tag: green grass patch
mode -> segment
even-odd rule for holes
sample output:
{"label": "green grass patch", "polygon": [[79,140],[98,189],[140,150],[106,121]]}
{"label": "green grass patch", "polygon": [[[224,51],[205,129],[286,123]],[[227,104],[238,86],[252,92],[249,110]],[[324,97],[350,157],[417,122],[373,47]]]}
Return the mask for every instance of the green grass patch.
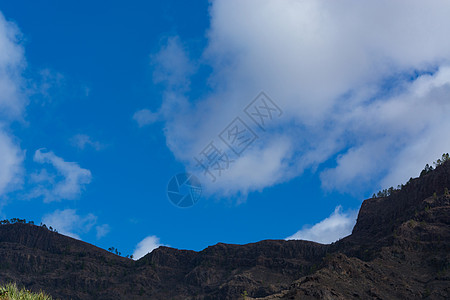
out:
{"label": "green grass patch", "polygon": [[36,293],[34,293],[24,288],[20,289],[19,289],[15,283],[9,283],[3,286],[0,286],[0,300],[52,300],[52,297],[49,296],[42,292]]}

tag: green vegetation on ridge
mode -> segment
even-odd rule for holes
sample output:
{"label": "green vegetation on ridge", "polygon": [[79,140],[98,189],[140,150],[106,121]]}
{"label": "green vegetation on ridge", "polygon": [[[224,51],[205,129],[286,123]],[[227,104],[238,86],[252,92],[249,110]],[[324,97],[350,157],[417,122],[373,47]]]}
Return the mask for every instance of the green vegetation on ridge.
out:
{"label": "green vegetation on ridge", "polygon": [[[375,192],[372,197],[373,198],[380,198],[387,197],[400,190],[403,189],[404,186],[408,185],[412,178],[410,178],[410,180],[404,185],[402,184],[397,186],[397,188],[391,187],[387,189],[384,189],[375,194]],[[449,153],[444,153],[440,159],[436,159],[438,160],[432,163],[437,167],[443,164],[448,161],[450,161],[450,157]],[[421,171],[420,176],[421,177],[425,176],[425,175],[434,170],[433,166],[431,166],[428,164],[426,164],[425,168]]]}

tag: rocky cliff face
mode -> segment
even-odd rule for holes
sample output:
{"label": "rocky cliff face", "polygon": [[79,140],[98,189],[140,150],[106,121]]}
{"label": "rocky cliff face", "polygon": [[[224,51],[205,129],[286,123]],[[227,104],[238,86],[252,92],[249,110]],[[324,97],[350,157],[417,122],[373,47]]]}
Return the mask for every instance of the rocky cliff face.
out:
{"label": "rocky cliff face", "polygon": [[293,282],[288,289],[262,299],[450,299],[450,194],[450,163],[448,162],[432,172],[419,178],[412,179],[405,187],[388,197],[369,199],[364,201],[359,212],[357,222],[351,235],[331,245],[318,270]]}
{"label": "rocky cliff face", "polygon": [[136,262],[113,254],[86,243],[63,236],[38,226],[24,224],[0,225],[0,278],[1,282],[14,281],[33,290],[43,289],[54,296],[64,299],[241,299],[245,290],[250,299],[450,299],[450,196],[446,194],[446,188],[450,190],[450,162],[421,177],[411,180],[404,188],[388,197],[364,200],[352,235],[330,245],[304,241],[269,240],[245,245],[217,244],[199,252],[160,247]]}

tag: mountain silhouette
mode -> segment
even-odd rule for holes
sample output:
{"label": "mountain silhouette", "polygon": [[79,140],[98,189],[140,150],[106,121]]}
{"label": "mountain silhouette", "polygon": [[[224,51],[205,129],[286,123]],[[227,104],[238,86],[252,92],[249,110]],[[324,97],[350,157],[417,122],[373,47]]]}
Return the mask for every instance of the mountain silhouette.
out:
{"label": "mountain silhouette", "polygon": [[137,261],[121,257],[92,245],[57,233],[40,226],[20,223],[0,225],[0,279],[1,283],[14,282],[34,291],[43,290],[56,298],[67,299],[283,299],[450,299],[450,169],[450,160],[412,180],[399,190],[394,190],[389,196],[368,199],[363,202],[352,234],[334,243],[326,245],[313,242],[297,240],[267,240],[244,245],[237,245],[220,243],[198,252],[160,247]]}

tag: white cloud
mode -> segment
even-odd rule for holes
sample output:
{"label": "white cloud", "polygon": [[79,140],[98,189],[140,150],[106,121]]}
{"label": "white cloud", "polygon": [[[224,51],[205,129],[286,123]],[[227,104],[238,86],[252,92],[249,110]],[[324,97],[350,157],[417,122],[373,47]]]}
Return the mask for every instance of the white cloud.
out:
{"label": "white cloud", "polygon": [[101,143],[97,141],[91,140],[93,139],[89,136],[85,134],[77,134],[70,139],[72,145],[76,147],[81,150],[83,150],[88,146],[89,146],[98,151],[103,149],[106,146]]}
{"label": "white cloud", "polygon": [[102,225],[96,226],[96,238],[99,239],[107,235],[110,231],[110,226],[108,224],[104,224]]}
{"label": "white cloud", "polygon": [[[230,153],[227,154],[235,160],[230,165],[229,169],[223,170],[222,174],[218,177],[216,182],[209,185],[205,185],[205,191],[210,193],[219,192],[225,196],[230,196],[238,191],[244,194],[252,190],[262,190],[265,186],[270,186],[281,180],[285,180],[288,178],[280,178],[280,176],[289,176],[289,174],[276,172],[277,170],[288,167],[286,158],[290,157],[288,152],[292,151],[292,147],[289,141],[285,139],[272,136],[273,141],[267,141],[264,148],[255,147],[248,150],[245,154],[240,157],[235,157]],[[197,174],[201,179],[202,174]],[[211,175],[206,179],[211,180]]]}
{"label": "white cloud", "polygon": [[15,24],[6,20],[0,11],[0,120],[8,120],[21,119],[24,107],[28,103],[24,93],[24,81],[22,74],[26,65],[23,48],[20,43],[21,33]]}
{"label": "white cloud", "polygon": [[[197,62],[190,62],[188,50],[178,38],[169,39],[156,56],[155,82],[163,82],[167,87],[160,111],[166,122],[165,129],[167,144],[177,159],[184,162],[191,173],[196,170],[194,157],[237,116],[244,116],[241,110],[263,89],[285,111],[281,119],[270,124],[266,132],[258,131],[260,137],[250,151],[245,152],[216,183],[210,184],[206,178],[201,178],[208,191],[235,193],[244,193],[282,182],[299,175],[307,168],[315,169],[327,160],[336,160],[337,165],[321,173],[323,188],[348,191],[356,186],[396,185],[420,171],[426,163],[434,160],[450,148],[450,141],[443,137],[450,126],[450,38],[450,2],[441,0],[427,1],[366,1],[346,0],[338,4],[325,1],[216,0],[212,2],[208,45],[199,61],[209,65],[213,71],[207,82],[210,93],[200,99],[189,99],[190,77],[196,69]],[[276,145],[276,141],[282,141],[282,145]]]}
{"label": "white cloud", "polygon": [[133,254],[133,258],[136,260],[140,259],[148,253],[162,245],[159,238],[153,235],[154,236],[148,236],[138,243]]}
{"label": "white cloud", "polygon": [[49,172],[49,170],[44,168],[38,173],[33,174],[31,178],[37,186],[37,187],[33,189],[29,195],[30,198],[43,197],[45,202],[56,201],[66,199],[73,199],[79,196],[86,185],[91,182],[92,176],[90,171],[82,168],[75,162],[68,162],[57,156],[52,152],[43,152],[44,149],[39,149],[35,152],[34,161],[41,164],[50,164],[56,172]]}
{"label": "white cloud", "polygon": [[290,240],[303,240],[314,241],[319,243],[328,244],[333,242],[346,236],[350,235],[356,222],[357,214],[356,212],[342,212],[342,206],[337,206],[334,211],[329,217],[310,227],[306,227],[289,237],[285,239]]}
{"label": "white cloud", "polygon": [[45,215],[42,219],[42,223],[46,224],[49,228],[50,225],[60,233],[80,240],[79,234],[88,233],[97,222],[97,218],[94,214],[89,214],[83,217],[77,214],[76,210],[72,209],[66,209],[64,210],[57,210],[52,213]]}
{"label": "white cloud", "polygon": [[6,20],[0,11],[0,158],[0,196],[4,196],[8,192],[17,188],[22,180],[22,164],[24,157],[24,153],[15,139],[8,131],[8,126],[10,122],[17,120],[22,120],[22,115],[27,102],[24,90],[24,81],[22,74],[26,65],[23,48],[20,43],[21,35],[19,30],[15,24]]}
{"label": "white cloud", "polygon": [[364,107],[364,113],[356,111],[348,116],[349,123],[358,125],[358,129],[354,133],[359,135],[358,140],[358,145],[353,146],[337,158],[337,166],[322,173],[322,179],[325,187],[336,187],[344,189],[356,184],[369,181],[372,176],[381,177],[380,185],[384,187],[395,186],[405,182],[411,177],[417,176],[426,163],[432,161],[450,148],[450,140],[443,138],[442,134],[450,129],[450,122],[447,116],[450,111],[450,67],[444,66],[432,75],[422,75],[414,81],[404,84],[404,89],[401,93],[378,102],[373,103]]}
{"label": "white cloud", "polygon": [[9,191],[16,188],[22,181],[22,172],[23,174],[22,163],[24,154],[18,145],[14,142],[12,137],[2,130],[3,128],[0,127],[0,192],[0,196],[5,194]]}
{"label": "white cloud", "polygon": [[[8,193],[19,187],[23,180],[24,171],[22,165],[25,155],[25,151],[21,150],[20,146],[15,137],[10,132],[9,127],[13,121],[24,122],[25,109],[29,101],[29,95],[39,94],[42,99],[50,98],[52,88],[64,85],[64,79],[62,75],[47,69],[40,71],[40,80],[35,78],[32,82],[23,76],[26,66],[26,61],[22,44],[22,36],[18,28],[14,23],[7,21],[0,11],[0,158],[0,196],[4,197]],[[38,187],[33,190],[30,196],[43,196],[47,202],[60,198],[74,198],[80,191],[83,185],[89,183],[91,176],[89,170],[81,169],[77,164],[64,162],[61,158],[57,157],[52,153],[43,153],[38,149],[34,158],[36,162],[53,164],[57,172],[53,174],[44,169],[30,176],[31,180],[39,183]],[[86,143],[98,148],[98,143],[91,141],[86,141]],[[50,188],[51,183],[56,185]]]}
{"label": "white cloud", "polygon": [[160,114],[151,112],[149,109],[143,109],[134,113],[133,118],[137,123],[138,123],[139,127],[144,127],[144,126],[152,124],[158,120],[159,115]]}

